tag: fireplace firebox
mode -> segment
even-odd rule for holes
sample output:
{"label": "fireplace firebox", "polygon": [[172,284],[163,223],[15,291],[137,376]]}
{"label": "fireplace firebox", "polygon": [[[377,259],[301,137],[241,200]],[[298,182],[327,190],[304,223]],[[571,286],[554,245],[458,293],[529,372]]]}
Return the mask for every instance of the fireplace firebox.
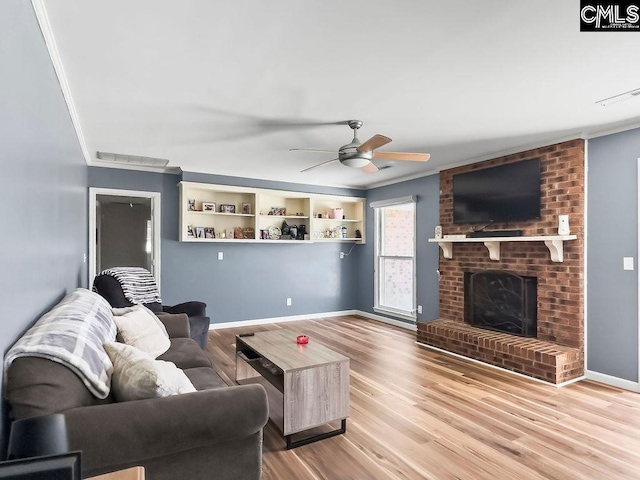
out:
{"label": "fireplace firebox", "polygon": [[479,272],[464,272],[465,322],[478,327],[526,337],[536,337],[537,329],[537,277],[521,276],[511,272],[490,270]]}

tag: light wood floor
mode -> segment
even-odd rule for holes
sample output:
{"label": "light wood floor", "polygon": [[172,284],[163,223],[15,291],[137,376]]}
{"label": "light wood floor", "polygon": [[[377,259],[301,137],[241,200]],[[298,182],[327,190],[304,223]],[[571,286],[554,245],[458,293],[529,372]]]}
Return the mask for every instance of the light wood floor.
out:
{"label": "light wood floor", "polygon": [[350,393],[351,411],[346,434],[287,451],[284,441],[270,421],[265,430],[263,480],[374,479],[640,479],[640,394],[624,391],[585,380],[559,389],[416,346],[413,332],[358,317],[347,316],[337,318],[286,323],[248,328],[210,331],[208,351],[218,372],[232,385],[234,376],[234,338],[237,333],[283,328],[310,335],[310,342],[318,342],[351,358]]}

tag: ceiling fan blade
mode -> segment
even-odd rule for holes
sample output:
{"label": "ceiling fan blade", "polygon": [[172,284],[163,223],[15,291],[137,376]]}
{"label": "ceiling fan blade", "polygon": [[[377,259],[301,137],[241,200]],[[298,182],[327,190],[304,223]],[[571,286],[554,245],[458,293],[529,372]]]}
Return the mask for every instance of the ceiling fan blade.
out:
{"label": "ceiling fan blade", "polygon": [[336,151],[334,150],[313,149],[307,148],[290,148],[289,151],[302,151],[311,152],[330,153],[336,153]]}
{"label": "ceiling fan blade", "polygon": [[378,171],[379,171],[378,167],[374,164],[371,162],[363,167],[362,166],[362,170],[367,173],[374,173]]}
{"label": "ceiling fan blade", "polygon": [[336,159],[329,160],[313,166],[305,169],[303,170],[301,170],[301,172],[305,172],[322,166],[327,165],[334,162],[338,161],[338,158],[334,158]]}
{"label": "ceiling fan blade", "polygon": [[356,148],[360,152],[369,152],[375,149],[387,144],[393,140],[385,136],[377,134],[372,137]]}
{"label": "ceiling fan blade", "polygon": [[424,162],[429,160],[431,154],[425,153],[420,153],[398,152],[374,152],[372,157],[379,159],[395,160],[408,161],[415,161]]}

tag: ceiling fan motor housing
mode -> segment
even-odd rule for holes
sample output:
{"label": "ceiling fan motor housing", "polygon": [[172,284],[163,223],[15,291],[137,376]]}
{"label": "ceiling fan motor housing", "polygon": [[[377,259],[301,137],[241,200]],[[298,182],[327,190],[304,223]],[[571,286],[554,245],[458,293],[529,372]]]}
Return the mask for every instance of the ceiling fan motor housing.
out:
{"label": "ceiling fan motor housing", "polygon": [[373,152],[362,152],[356,149],[362,144],[357,137],[357,130],[362,126],[363,122],[359,120],[352,120],[348,122],[351,129],[352,128],[354,133],[354,137],[351,143],[350,143],[339,148],[339,160],[344,166],[355,168],[361,168],[369,164],[373,156]]}

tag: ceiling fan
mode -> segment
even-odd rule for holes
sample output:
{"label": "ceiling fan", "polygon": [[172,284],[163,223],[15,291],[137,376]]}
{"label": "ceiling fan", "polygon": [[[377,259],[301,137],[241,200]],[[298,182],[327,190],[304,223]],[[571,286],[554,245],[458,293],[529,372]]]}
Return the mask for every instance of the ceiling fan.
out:
{"label": "ceiling fan", "polygon": [[[416,161],[423,162],[429,160],[431,154],[425,153],[391,152],[376,152],[374,150],[391,142],[391,138],[378,134],[373,136],[362,144],[357,136],[357,131],[364,123],[359,120],[351,120],[347,122],[349,126],[354,132],[354,136],[352,142],[339,148],[338,153],[338,157],[321,163],[305,169],[300,172],[304,172],[339,161],[342,164],[349,167],[360,168],[367,173],[373,173],[379,170],[377,166],[372,162],[372,159],[383,159],[407,161]],[[300,148],[293,148],[289,151],[302,151],[336,153],[334,150],[324,150]]]}

